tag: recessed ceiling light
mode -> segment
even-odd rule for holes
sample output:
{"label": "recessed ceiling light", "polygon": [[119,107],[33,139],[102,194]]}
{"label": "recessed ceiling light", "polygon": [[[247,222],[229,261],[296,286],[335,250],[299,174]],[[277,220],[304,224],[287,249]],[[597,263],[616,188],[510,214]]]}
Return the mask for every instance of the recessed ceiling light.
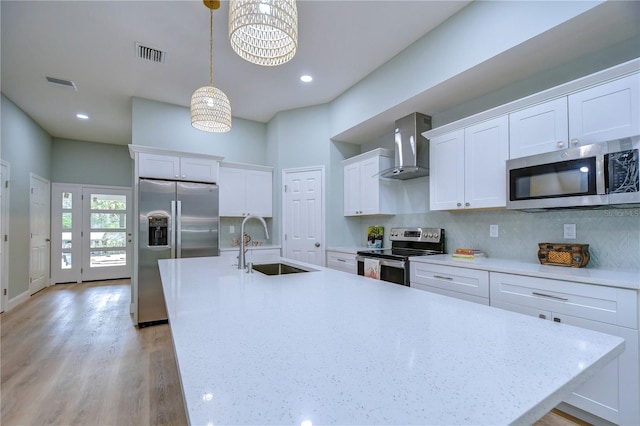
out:
{"label": "recessed ceiling light", "polygon": [[89,116],[85,114],[79,113],[75,116],[79,119],[86,120],[90,119],[89,118]]}
{"label": "recessed ceiling light", "polygon": [[307,83],[312,81],[313,80],[312,76],[308,75],[302,75],[300,78],[301,81]]}

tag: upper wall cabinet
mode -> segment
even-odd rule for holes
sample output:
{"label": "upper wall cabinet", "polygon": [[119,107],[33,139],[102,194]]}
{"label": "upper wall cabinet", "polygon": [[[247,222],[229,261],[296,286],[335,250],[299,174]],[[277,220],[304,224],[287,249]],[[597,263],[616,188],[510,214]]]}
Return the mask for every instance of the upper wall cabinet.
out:
{"label": "upper wall cabinet", "polygon": [[509,137],[508,130],[509,121],[506,115],[430,139],[430,210],[450,210],[506,207],[506,175],[505,164],[508,154]]}
{"label": "upper wall cabinet", "polygon": [[509,152],[509,158],[518,158],[569,147],[568,130],[567,97],[562,97],[509,114],[510,141]]}
{"label": "upper wall cabinet", "polygon": [[214,159],[194,157],[166,155],[141,152],[138,155],[138,176],[140,177],[203,182],[209,182],[216,183],[218,180],[218,173],[219,161]]}
{"label": "upper wall cabinet", "polygon": [[263,217],[272,217],[272,191],[273,167],[232,163],[221,163],[220,172],[220,216],[235,217],[242,217],[250,215],[255,215]]}
{"label": "upper wall cabinet", "polygon": [[639,106],[640,90],[640,74],[634,74],[623,78],[619,79],[572,94],[568,97],[569,109],[569,133],[571,142],[582,145],[600,142],[637,135],[640,133],[640,110]]}
{"label": "upper wall cabinet", "polygon": [[510,131],[510,158],[517,158],[594,143],[637,135],[640,131],[640,119],[639,100],[640,94],[638,73],[561,97],[514,112],[509,115]]}
{"label": "upper wall cabinet", "polygon": [[380,172],[392,168],[394,161],[394,154],[392,150],[379,148],[343,161],[344,171],[344,216],[352,216],[386,214],[395,214],[396,204],[393,180],[380,178]]}

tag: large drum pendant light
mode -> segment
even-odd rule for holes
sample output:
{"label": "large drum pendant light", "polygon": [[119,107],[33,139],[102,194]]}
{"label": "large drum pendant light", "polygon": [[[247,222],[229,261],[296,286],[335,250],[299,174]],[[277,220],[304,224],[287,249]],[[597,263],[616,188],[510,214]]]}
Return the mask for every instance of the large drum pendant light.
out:
{"label": "large drum pendant light", "polygon": [[190,110],[192,126],[197,129],[209,132],[228,132],[231,128],[231,108],[229,100],[225,93],[213,86],[212,72],[213,68],[213,10],[219,8],[220,4],[219,0],[204,0],[203,2],[210,11],[210,85],[201,87],[194,92],[191,98]]}
{"label": "large drum pendant light", "polygon": [[229,37],[232,48],[242,58],[255,64],[266,66],[275,66],[283,64],[292,59],[296,52],[298,41],[297,7],[295,0],[230,0],[229,7]]}

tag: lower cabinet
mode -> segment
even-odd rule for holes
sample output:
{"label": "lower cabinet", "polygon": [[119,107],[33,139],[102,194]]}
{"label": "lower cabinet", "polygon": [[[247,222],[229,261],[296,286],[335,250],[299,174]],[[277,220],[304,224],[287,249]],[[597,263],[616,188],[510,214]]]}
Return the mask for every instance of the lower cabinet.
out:
{"label": "lower cabinet", "polygon": [[412,262],[410,265],[410,287],[461,299],[486,305],[489,305],[489,273],[488,271],[431,264]]}
{"label": "lower cabinet", "polygon": [[357,274],[357,267],[356,254],[329,250],[327,250],[326,255],[326,264],[328,268],[330,268],[354,274]]}
{"label": "lower cabinet", "polygon": [[551,320],[622,337],[625,341],[625,351],[616,359],[572,394],[565,402],[594,415],[614,423],[624,425],[640,425],[640,390],[638,312],[638,292],[631,290],[503,273],[490,272],[490,294],[492,306],[533,316],[546,320]]}

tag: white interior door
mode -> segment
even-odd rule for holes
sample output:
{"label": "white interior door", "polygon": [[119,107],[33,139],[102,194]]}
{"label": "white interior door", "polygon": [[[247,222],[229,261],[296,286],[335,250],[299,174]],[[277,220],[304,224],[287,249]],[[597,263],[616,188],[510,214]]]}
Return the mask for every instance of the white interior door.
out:
{"label": "white interior door", "polygon": [[284,257],[322,266],[324,265],[324,167],[319,167],[305,169],[283,170],[284,191],[283,196],[283,205]]}
{"label": "white interior door", "polygon": [[9,183],[10,179],[9,172],[9,164],[0,160],[0,214],[1,218],[0,223],[0,289],[1,293],[0,300],[0,312],[4,312],[7,308],[8,302],[8,244],[9,224]]}
{"label": "white interior door", "polygon": [[82,280],[86,281],[125,278],[131,277],[132,264],[131,190],[127,188],[83,187],[83,196],[82,265]]}
{"label": "white interior door", "polygon": [[32,173],[30,177],[30,257],[29,261],[30,278],[29,289],[31,295],[43,289],[49,285],[50,269],[50,185],[49,181]]}

